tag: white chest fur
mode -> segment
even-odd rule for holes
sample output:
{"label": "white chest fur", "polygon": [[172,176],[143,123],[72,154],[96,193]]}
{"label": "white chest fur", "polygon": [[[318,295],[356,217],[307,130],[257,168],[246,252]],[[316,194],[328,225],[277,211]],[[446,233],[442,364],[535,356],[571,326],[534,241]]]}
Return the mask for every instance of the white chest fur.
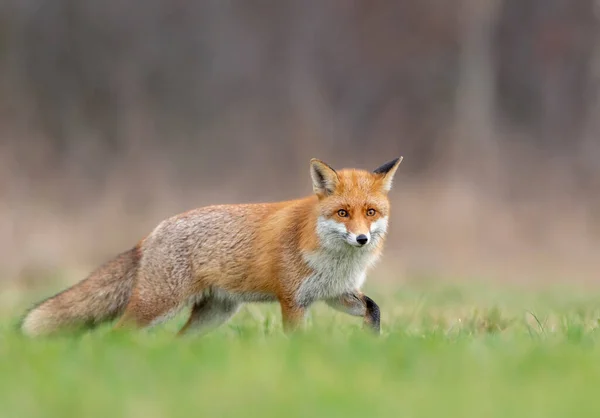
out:
{"label": "white chest fur", "polygon": [[296,297],[297,301],[302,305],[308,305],[315,301],[335,297],[352,290],[359,289],[363,284],[366,278],[366,270],[376,259],[373,253],[363,248],[354,248],[349,246],[344,251],[320,250],[304,256],[305,260],[313,272],[302,284]]}

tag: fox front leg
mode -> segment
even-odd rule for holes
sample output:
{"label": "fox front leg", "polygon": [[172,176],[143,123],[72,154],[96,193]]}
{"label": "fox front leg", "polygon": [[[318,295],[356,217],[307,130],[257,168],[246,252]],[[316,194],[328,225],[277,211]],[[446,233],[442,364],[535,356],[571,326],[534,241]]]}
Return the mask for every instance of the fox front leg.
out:
{"label": "fox front leg", "polygon": [[280,302],[283,326],[283,329],[286,334],[291,334],[295,331],[300,330],[303,326],[305,317],[306,307],[301,306],[294,302],[293,298],[283,297],[278,301]]}
{"label": "fox front leg", "polygon": [[359,292],[355,292],[351,293],[346,293],[338,297],[326,300],[326,302],[330,307],[353,316],[362,316],[363,320],[364,326],[377,334],[380,334],[380,310],[378,305],[369,297]]}

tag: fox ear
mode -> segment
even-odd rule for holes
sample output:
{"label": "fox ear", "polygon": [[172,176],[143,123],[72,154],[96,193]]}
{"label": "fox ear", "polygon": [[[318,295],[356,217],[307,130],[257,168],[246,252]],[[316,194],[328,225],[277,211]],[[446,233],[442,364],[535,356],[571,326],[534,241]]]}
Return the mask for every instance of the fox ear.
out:
{"label": "fox ear", "polygon": [[325,196],[333,193],[338,185],[339,181],[338,176],[335,170],[325,163],[313,157],[310,162],[310,172],[313,184],[313,191],[318,195]]}
{"label": "fox ear", "polygon": [[382,186],[383,190],[387,192],[391,190],[394,176],[397,169],[404,157],[400,157],[384,164],[373,171],[374,174],[381,176],[382,180]]}

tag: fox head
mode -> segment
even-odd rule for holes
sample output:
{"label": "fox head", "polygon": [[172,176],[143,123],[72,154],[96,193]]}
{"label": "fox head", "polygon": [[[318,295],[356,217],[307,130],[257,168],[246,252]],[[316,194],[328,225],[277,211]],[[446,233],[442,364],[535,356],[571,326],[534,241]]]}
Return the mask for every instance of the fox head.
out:
{"label": "fox head", "polygon": [[310,163],[310,169],[313,185],[313,189],[319,201],[318,209],[317,232],[323,246],[332,249],[349,248],[348,246],[359,248],[374,248],[386,234],[390,207],[388,193],[391,189],[394,175],[403,157],[399,157],[383,165],[371,172],[353,169],[335,170],[322,161],[313,158]]}

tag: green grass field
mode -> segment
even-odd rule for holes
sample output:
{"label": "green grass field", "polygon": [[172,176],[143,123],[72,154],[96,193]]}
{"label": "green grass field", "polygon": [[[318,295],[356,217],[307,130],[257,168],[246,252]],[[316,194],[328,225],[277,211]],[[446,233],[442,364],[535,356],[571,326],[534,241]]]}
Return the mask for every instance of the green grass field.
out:
{"label": "green grass field", "polygon": [[329,417],[572,417],[597,416],[600,405],[597,391],[600,386],[600,291],[509,289],[505,287],[430,285],[401,287],[394,295],[382,290],[369,292],[383,309],[382,336],[377,339],[362,331],[360,321],[317,304],[310,312],[306,332],[287,339],[282,333],[277,305],[248,305],[227,325],[204,337],[173,338],[173,334],[186,318],[182,315],[153,330],[129,334],[111,332],[110,326],[72,336],[40,340],[26,340],[13,329],[20,310],[6,314],[0,333],[0,417],[37,417]]}

